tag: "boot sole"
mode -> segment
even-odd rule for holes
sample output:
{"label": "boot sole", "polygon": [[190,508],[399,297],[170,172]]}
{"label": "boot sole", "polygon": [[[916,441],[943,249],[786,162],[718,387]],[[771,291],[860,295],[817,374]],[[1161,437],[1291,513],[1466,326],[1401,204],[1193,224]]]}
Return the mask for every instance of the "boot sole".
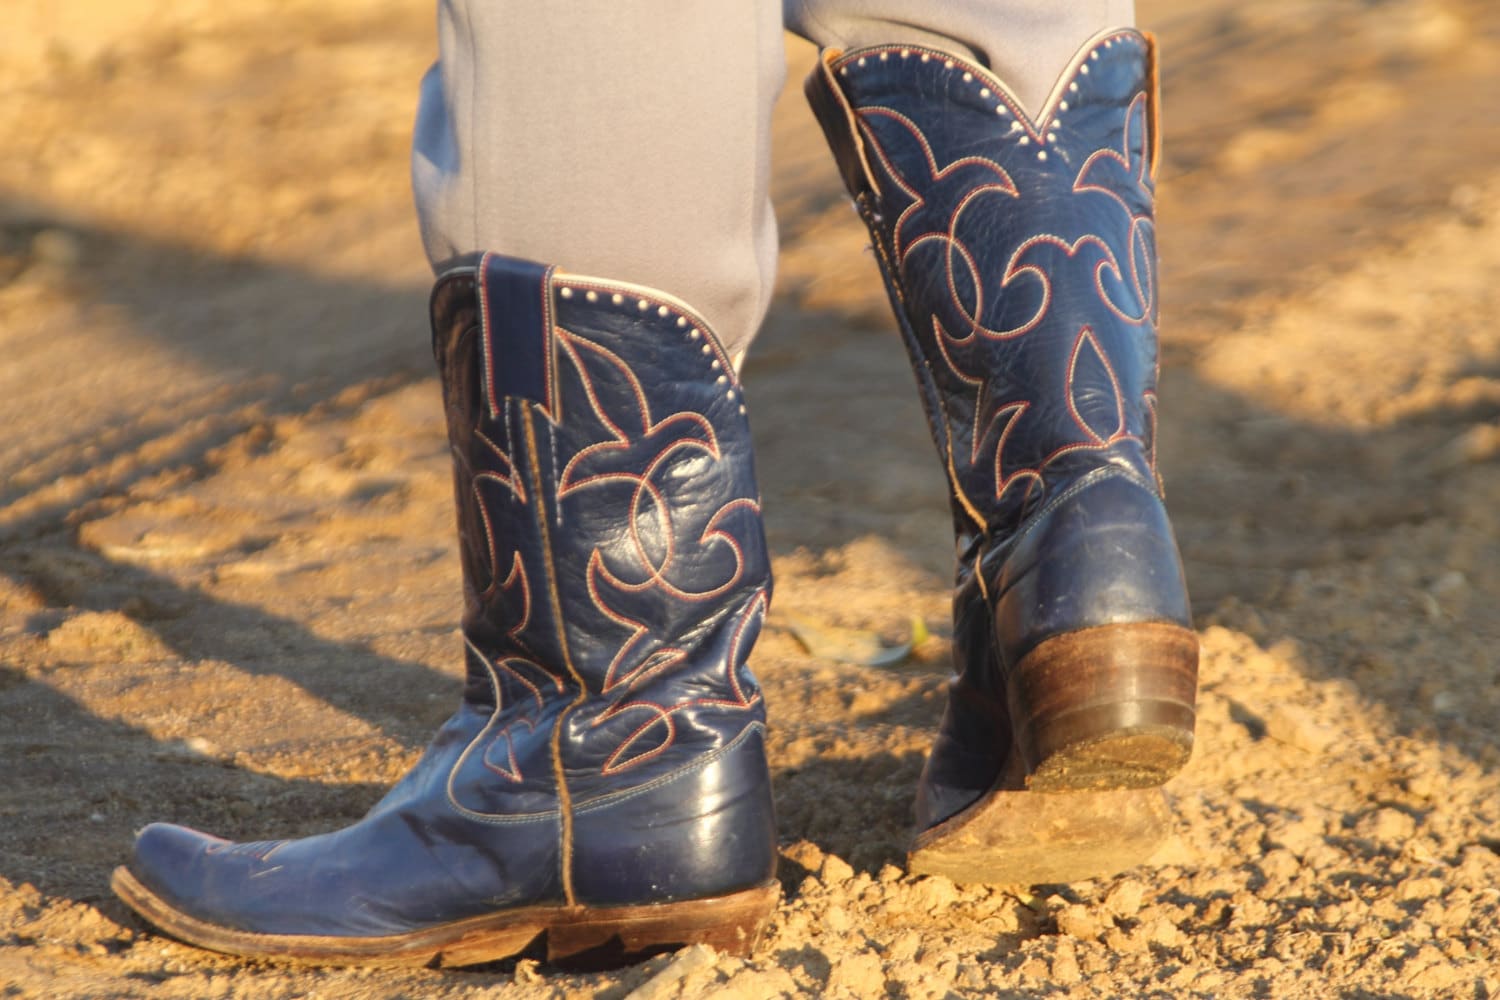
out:
{"label": "boot sole", "polygon": [[1088,791],[1147,788],[1163,784],[1186,764],[1192,752],[1198,665],[1198,641],[1194,631],[1164,622],[1096,627],[1047,639],[1021,660],[1017,669],[1014,718],[1021,720],[1015,740],[1027,765],[1026,788],[1041,792]]}
{"label": "boot sole", "polygon": [[368,937],[266,934],[242,931],[210,923],[183,912],[156,895],[123,866],[115,870],[110,884],[118,897],[148,921],[175,938],[206,949],[250,958],[324,965],[451,967],[479,964],[512,957],[544,938],[546,961],[571,968],[604,968],[626,964],[650,955],[702,942],[730,955],[746,957],[754,950],[781,895],[778,882],[723,896],[706,899],[622,907],[532,906],[482,915],[402,934]]}
{"label": "boot sole", "polygon": [[908,856],[908,868],[915,874],[943,875],[956,882],[1020,886],[1071,882],[1116,874],[1146,862],[1170,833],[1172,816],[1163,790],[1155,788],[1054,794],[1016,790],[993,790],[975,805],[916,837]]}

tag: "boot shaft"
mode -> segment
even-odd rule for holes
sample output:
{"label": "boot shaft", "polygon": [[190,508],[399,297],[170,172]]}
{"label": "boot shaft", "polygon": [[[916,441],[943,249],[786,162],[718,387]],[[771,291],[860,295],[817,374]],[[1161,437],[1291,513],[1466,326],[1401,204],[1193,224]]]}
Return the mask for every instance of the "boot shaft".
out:
{"label": "boot shaft", "polygon": [[495,715],[483,757],[486,769],[542,791],[554,781],[554,757],[576,796],[596,784],[613,792],[637,778],[646,781],[679,757],[720,748],[764,717],[758,689],[745,664],[769,598],[770,579],[742,391],[728,359],[704,323],[687,306],[658,292],[615,282],[562,276],[547,267],[488,254],[445,271],[433,293],[434,348],[443,379],[454,468],[465,595],[464,633],[469,666],[466,702]]}
{"label": "boot shaft", "polygon": [[808,83],[808,94],[872,237],[949,478],[960,532],[1004,541],[1029,515],[1083,476],[1107,465],[1155,490],[1156,268],[1153,212],[1156,115],[1154,52],[1150,38],[1128,29],[1099,37],[1080,52],[1035,121],[988,71],[938,51],[890,45],[843,55],[829,52]]}
{"label": "boot shaft", "polygon": [[1162,502],[1154,455],[1158,349],[1153,175],[1157,143],[1154,45],[1147,35],[1121,30],[1100,34],[1079,51],[1034,119],[987,70],[936,50],[894,45],[825,55],[806,88],[874,245],[948,479],[958,541],[953,655],[958,675],[918,794],[918,821],[926,830],[1006,787],[1110,787],[1159,782],[1181,765],[1191,744],[1196,647],[1180,560]]}

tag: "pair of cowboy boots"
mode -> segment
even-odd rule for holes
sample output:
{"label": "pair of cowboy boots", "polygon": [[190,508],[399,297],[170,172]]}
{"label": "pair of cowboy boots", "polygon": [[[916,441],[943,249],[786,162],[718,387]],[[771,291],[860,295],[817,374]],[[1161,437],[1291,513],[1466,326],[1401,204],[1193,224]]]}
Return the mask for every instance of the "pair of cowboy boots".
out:
{"label": "pair of cowboy boots", "polygon": [[[741,384],[712,331],[688,306],[663,292],[487,254],[442,273],[432,295],[433,333],[452,445],[464,581],[467,682],[461,704],[412,771],[356,825],[302,840],[232,843],[169,824],[147,826],[113,885],[125,901],[160,928],[197,945],[240,954],[316,961],[462,965],[506,957],[544,939],[548,959],[600,965],[698,941],[746,954],[776,904],[776,840],[761,696],[746,664],[770,598],[770,577]],[[1107,846],[1123,816],[1144,809],[1129,790],[1158,786],[1184,763],[1191,748],[1196,655],[1182,575],[1153,463],[1156,351],[1152,172],[1156,134],[1152,42],[1137,31],[1097,37],[1077,55],[1039,119],[1030,118],[991,73],[941,52],[907,45],[825,54],[807,89],[875,246],[949,482],[958,544],[954,650],[957,678],[918,792],[916,860],[962,878],[996,878],[1010,852],[996,812],[1016,819],[1071,810],[1095,823],[1084,839]],[[1031,847],[1045,857],[1052,846],[1042,823]]]}

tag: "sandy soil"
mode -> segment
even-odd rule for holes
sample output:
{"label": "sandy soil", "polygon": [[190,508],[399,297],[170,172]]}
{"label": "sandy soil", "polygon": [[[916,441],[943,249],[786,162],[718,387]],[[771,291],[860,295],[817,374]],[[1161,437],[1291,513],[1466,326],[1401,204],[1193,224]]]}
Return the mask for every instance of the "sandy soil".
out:
{"label": "sandy soil", "polygon": [[[406,194],[405,146],[417,80],[434,48],[424,2],[11,0],[0,58],[0,427],[0,942],[0,995],[32,997],[386,997],[1159,996],[1500,997],[1500,347],[1500,25],[1486,0],[1143,1],[1142,20],[1163,36],[1168,139],[1161,203],[1165,284],[1162,459],[1204,643],[1199,752],[1170,789],[1178,822],[1151,865],[1116,878],[1066,886],[970,887],[902,872],[910,797],[941,701],[949,547],[941,481],[865,244],[795,87],[811,52],[789,42],[793,87],[779,112],[777,186],[785,236],[781,294],[747,368],[779,593],[756,664],[770,699],[786,900],[762,949],[748,962],[691,950],[614,974],[565,975],[526,959],[462,972],[303,969],[252,965],[198,951],[151,933],[107,893],[107,876],[142,823],[168,818],[243,837],[312,833],[351,821],[411,762],[458,696],[457,577],[446,452],[423,320],[427,278]],[[860,668],[808,656],[785,628],[792,614],[896,637],[916,610],[936,634],[900,667]]]}

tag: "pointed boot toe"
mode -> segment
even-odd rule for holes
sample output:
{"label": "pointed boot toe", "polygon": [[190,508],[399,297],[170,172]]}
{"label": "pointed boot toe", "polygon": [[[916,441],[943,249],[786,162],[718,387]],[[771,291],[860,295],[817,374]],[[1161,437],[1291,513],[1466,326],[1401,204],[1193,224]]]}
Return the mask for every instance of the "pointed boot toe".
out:
{"label": "pointed boot toe", "polygon": [[129,894],[130,899],[155,899],[163,906],[180,907],[202,897],[204,890],[205,872],[204,859],[208,850],[216,846],[227,846],[228,842],[186,827],[167,823],[151,823],[137,833],[128,864],[117,869],[112,879],[116,890]]}

